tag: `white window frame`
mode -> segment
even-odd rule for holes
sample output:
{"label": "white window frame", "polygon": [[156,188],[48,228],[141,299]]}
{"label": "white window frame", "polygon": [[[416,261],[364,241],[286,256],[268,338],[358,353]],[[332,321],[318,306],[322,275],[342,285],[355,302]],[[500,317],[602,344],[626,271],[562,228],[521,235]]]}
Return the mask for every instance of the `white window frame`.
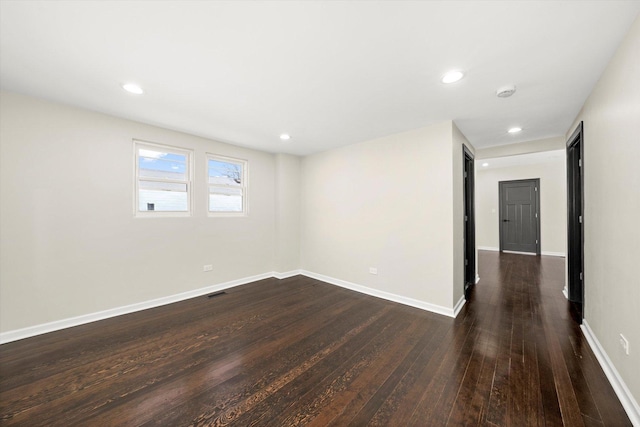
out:
{"label": "white window frame", "polygon": [[[206,153],[206,177],[207,211],[209,217],[244,217],[248,216],[248,179],[249,175],[248,170],[248,160],[219,155],[211,153]],[[210,201],[211,187],[217,187],[222,189],[229,188],[240,188],[242,191],[242,212],[228,211],[210,211]],[[242,171],[241,185],[239,186],[209,184],[209,160],[217,161],[241,165]]]}
{"label": "white window frame", "polygon": [[[134,166],[135,170],[134,181],[134,216],[144,218],[188,217],[192,216],[193,168],[193,150],[134,139],[133,141],[134,155]],[[139,188],[140,181],[149,181],[156,182],[186,184],[187,192],[187,211],[143,211],[139,210]],[[156,151],[160,150],[164,152],[186,156],[185,169],[186,180],[175,180],[159,178],[140,177],[139,158],[139,150],[142,148]]]}

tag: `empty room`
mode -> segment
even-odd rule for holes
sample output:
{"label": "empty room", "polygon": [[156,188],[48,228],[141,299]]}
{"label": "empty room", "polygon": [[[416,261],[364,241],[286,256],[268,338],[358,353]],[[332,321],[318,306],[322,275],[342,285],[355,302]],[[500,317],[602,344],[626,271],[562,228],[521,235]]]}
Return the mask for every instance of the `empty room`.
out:
{"label": "empty room", "polygon": [[640,426],[640,228],[634,225],[640,205],[640,1],[34,1],[0,0],[0,425],[15,426]]}

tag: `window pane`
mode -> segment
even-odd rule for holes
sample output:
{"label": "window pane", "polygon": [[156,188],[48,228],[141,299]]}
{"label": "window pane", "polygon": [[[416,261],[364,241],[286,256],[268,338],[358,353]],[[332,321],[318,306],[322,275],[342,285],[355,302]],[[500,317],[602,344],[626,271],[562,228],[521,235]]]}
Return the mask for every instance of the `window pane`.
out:
{"label": "window pane", "polygon": [[208,168],[209,184],[241,186],[243,177],[243,168],[242,164],[209,159],[208,162]]}
{"label": "window pane", "polygon": [[164,191],[168,191],[187,192],[187,183],[171,183],[159,181],[148,181],[140,180],[139,188],[147,190]]}
{"label": "window pane", "polygon": [[158,146],[137,141],[135,142],[136,150],[137,174],[136,178],[137,194],[137,212],[175,212],[186,213],[190,212],[191,188],[190,177],[191,173],[191,151],[168,147]]}
{"label": "window pane", "polygon": [[188,211],[187,185],[178,183],[168,183],[148,181],[140,181],[139,188],[139,205],[138,207],[140,211],[169,211],[184,212]]}
{"label": "window pane", "polygon": [[139,153],[138,160],[140,177],[148,177],[168,179],[179,180],[186,180],[186,168],[187,156],[182,154],[169,153],[158,150],[146,149],[141,149],[137,152]]}
{"label": "window pane", "polygon": [[213,212],[243,212],[243,202],[242,189],[238,188],[230,188],[210,187],[209,202],[209,210]]}

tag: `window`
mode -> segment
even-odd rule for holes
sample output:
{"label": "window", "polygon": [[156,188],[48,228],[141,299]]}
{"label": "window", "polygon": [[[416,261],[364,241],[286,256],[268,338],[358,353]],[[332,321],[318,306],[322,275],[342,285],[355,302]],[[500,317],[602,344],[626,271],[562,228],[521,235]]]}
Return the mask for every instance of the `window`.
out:
{"label": "window", "polygon": [[191,209],[191,162],[192,152],[189,150],[135,141],[136,175],[136,185],[135,210],[137,216],[189,216]]}
{"label": "window", "polygon": [[209,209],[210,216],[244,216],[247,212],[247,161],[207,154],[208,166]]}

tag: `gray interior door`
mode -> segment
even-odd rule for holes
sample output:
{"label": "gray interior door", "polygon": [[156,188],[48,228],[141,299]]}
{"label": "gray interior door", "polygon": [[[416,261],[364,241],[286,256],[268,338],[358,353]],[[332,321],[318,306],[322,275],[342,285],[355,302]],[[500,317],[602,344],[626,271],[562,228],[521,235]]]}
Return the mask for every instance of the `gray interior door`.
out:
{"label": "gray interior door", "polygon": [[539,232],[539,179],[532,179],[528,180],[508,181],[499,182],[500,202],[500,250],[535,253],[539,254],[540,243]]}

